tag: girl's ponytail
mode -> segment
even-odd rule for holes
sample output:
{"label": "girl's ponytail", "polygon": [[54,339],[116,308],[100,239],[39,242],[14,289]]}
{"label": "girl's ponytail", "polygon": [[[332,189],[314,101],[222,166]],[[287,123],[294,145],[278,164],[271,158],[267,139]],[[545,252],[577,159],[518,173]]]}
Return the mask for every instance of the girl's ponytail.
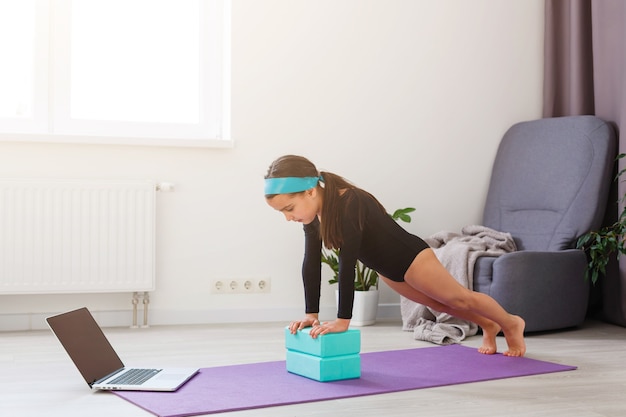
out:
{"label": "girl's ponytail", "polygon": [[342,235],[339,215],[338,200],[341,196],[342,190],[352,189],[356,187],[343,178],[333,173],[323,171],[320,172],[324,187],[323,196],[324,196],[322,208],[320,231],[321,237],[326,247],[330,249],[337,249],[341,247],[342,241]]}

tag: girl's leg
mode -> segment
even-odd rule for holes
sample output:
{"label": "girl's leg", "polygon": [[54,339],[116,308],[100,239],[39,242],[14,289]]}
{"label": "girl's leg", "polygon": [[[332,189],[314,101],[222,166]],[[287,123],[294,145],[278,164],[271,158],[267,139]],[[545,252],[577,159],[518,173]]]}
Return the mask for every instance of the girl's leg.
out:
{"label": "girl's leg", "polygon": [[459,284],[449,273],[438,260],[432,249],[426,249],[418,254],[406,273],[405,282],[419,292],[449,308],[443,311],[461,318],[473,321],[480,326],[491,335],[493,327],[488,321],[494,322],[502,329],[509,349],[503,353],[508,356],[523,356],[526,349],[523,335],[525,323],[521,317],[509,314],[492,298],[488,295],[472,291]]}
{"label": "girl's leg", "polygon": [[462,311],[454,309],[437,301],[412,287],[405,282],[397,282],[381,276],[387,285],[404,297],[420,304],[425,305],[437,311],[449,314],[456,317],[473,322],[480,326],[483,332],[483,345],[477,350],[481,353],[486,354],[493,354],[497,352],[496,337],[501,327],[496,323],[482,316],[476,314],[470,311]]}

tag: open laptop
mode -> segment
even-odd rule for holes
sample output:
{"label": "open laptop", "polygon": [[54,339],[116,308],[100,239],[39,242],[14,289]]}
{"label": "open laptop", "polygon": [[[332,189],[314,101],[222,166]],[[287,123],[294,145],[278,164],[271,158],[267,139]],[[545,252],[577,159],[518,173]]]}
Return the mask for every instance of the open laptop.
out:
{"label": "open laptop", "polygon": [[61,343],[91,389],[105,390],[175,391],[199,371],[197,368],[129,368],[124,365],[87,308],[78,309],[47,318],[47,323]]}

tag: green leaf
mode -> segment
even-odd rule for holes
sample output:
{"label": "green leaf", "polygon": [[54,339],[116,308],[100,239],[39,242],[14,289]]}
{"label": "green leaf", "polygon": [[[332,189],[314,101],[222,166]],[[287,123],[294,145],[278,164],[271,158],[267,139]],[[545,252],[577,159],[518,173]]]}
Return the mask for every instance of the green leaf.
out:
{"label": "green leaf", "polygon": [[400,220],[404,222],[409,223],[411,222],[411,216],[408,215],[408,213],[414,212],[416,208],[409,207],[401,209],[398,209],[391,215],[392,219],[397,220],[395,221]]}

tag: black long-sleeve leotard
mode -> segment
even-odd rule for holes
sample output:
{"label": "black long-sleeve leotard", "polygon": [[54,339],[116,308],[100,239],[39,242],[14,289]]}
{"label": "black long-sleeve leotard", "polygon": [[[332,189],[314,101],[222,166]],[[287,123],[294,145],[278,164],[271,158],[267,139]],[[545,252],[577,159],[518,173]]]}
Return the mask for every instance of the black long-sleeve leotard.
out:
{"label": "black long-sleeve leotard", "polygon": [[[339,293],[338,318],[350,319],[352,315],[352,308],[354,297],[354,284],[355,268],[357,260],[389,279],[400,282],[404,281],[404,275],[418,253],[429,247],[422,239],[408,232],[393,220],[370,195],[359,189],[348,189],[339,199],[340,210],[339,219],[341,225],[343,241],[339,253],[339,272],[338,283]],[[304,225],[305,239],[305,252],[302,271],[305,294],[306,313],[318,313],[321,281],[321,240],[319,230],[319,221],[317,217],[312,223]],[[361,228],[359,224],[359,216],[363,219]]]}

